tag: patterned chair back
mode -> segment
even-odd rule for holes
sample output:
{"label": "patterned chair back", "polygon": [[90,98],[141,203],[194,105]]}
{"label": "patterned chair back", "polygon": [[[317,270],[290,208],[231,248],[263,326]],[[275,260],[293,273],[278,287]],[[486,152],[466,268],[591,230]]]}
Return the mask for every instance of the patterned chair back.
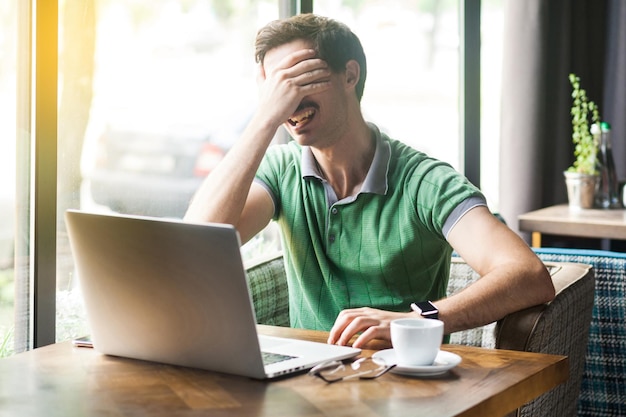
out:
{"label": "patterned chair back", "polygon": [[577,262],[591,265],[595,272],[595,298],[586,353],[586,358],[578,407],[578,417],[592,417],[626,416],[626,253],[596,250],[545,248],[538,248],[534,250],[544,262]]}

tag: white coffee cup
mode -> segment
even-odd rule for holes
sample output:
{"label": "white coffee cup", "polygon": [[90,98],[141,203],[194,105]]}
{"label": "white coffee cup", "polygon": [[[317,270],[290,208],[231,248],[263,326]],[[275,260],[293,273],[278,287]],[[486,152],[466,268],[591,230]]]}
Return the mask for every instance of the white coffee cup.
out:
{"label": "white coffee cup", "polygon": [[390,326],[392,344],[398,365],[411,366],[425,366],[432,365],[439,351],[443,339],[444,323],[440,320],[420,318],[406,318],[393,320]]}

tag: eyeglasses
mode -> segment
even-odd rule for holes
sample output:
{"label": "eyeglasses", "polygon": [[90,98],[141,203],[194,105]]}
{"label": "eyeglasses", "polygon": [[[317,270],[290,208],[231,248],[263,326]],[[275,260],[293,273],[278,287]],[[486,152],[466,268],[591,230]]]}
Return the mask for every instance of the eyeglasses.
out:
{"label": "eyeglasses", "polygon": [[347,364],[340,361],[333,361],[321,363],[310,370],[308,374],[321,379],[328,383],[334,383],[339,381],[357,378],[360,379],[374,379],[383,375],[396,366],[395,364],[386,364],[382,359],[378,358],[374,359],[370,358],[361,358]]}

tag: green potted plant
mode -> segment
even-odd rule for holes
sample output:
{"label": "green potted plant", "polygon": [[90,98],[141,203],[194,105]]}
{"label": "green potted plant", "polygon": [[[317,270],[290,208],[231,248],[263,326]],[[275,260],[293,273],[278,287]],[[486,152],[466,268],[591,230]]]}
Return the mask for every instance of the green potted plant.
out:
{"label": "green potted plant", "polygon": [[564,172],[567,188],[570,208],[592,208],[594,204],[594,198],[597,185],[597,163],[596,159],[599,145],[597,134],[592,128],[593,125],[599,126],[600,120],[599,109],[597,105],[587,97],[586,91],[581,87],[580,78],[573,73],[568,76],[572,87],[572,105],[570,113],[572,118],[572,140],[574,144],[574,163]]}

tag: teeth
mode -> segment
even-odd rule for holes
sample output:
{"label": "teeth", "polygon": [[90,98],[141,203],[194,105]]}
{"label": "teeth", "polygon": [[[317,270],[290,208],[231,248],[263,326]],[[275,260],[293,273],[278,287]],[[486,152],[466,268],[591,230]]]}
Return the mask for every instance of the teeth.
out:
{"label": "teeth", "polygon": [[315,111],[312,109],[305,111],[289,119],[290,124],[294,126],[303,122],[308,119],[310,119],[313,115]]}

